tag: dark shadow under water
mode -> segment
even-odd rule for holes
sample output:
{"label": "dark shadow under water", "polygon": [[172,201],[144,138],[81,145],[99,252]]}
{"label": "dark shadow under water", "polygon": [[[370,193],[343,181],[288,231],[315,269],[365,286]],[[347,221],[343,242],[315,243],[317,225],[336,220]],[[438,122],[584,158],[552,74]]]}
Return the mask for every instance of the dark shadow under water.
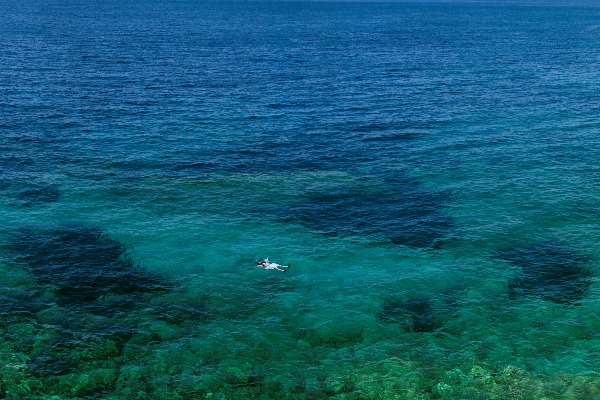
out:
{"label": "dark shadow under water", "polygon": [[52,289],[61,306],[72,306],[96,314],[110,316],[134,307],[138,296],[148,293],[167,292],[172,288],[170,283],[138,266],[127,256],[127,250],[124,245],[110,238],[99,229],[77,226],[62,226],[49,228],[25,228],[16,234],[11,244],[16,261],[23,264],[38,283],[44,287]]}
{"label": "dark shadow under water", "polygon": [[335,189],[327,188],[307,194],[299,203],[280,210],[287,217],[324,234],[344,236],[355,235],[364,235],[383,236],[395,244],[418,248],[439,247],[454,229],[452,219],[443,211],[448,196],[443,192],[426,189],[413,179],[406,177],[398,177],[381,182],[376,181],[356,187]]}
{"label": "dark shadow under water", "polygon": [[[135,264],[127,254],[126,246],[110,237],[102,230],[78,225],[47,227],[26,227],[14,233],[7,249],[11,252],[14,267],[23,267],[32,277],[31,285],[13,289],[10,293],[0,296],[0,315],[7,318],[0,321],[0,325],[8,329],[9,324],[26,324],[38,333],[22,335],[5,333],[3,339],[13,347],[30,355],[26,370],[34,376],[48,378],[81,371],[90,366],[91,359],[117,365],[121,362],[125,345],[142,346],[162,341],[159,336],[143,328],[141,324],[149,318],[164,321],[171,326],[204,322],[207,318],[205,298],[193,303],[179,303],[173,297],[165,298],[176,289],[174,283]],[[77,393],[88,398],[95,398],[93,393]],[[115,388],[106,387],[106,394]]]}
{"label": "dark shadow under water", "polygon": [[442,293],[420,294],[407,297],[401,296],[397,296],[385,298],[381,309],[377,314],[377,318],[381,321],[387,323],[397,323],[401,325],[406,332],[434,333],[443,331],[445,323],[456,315],[457,309],[457,301],[461,291],[454,289]]}
{"label": "dark shadow under water", "polygon": [[594,274],[588,269],[589,259],[576,250],[558,242],[546,241],[526,246],[509,248],[496,251],[494,255],[498,258],[511,264],[519,269],[518,275],[511,279],[508,284],[509,294],[512,299],[524,296],[529,297],[535,297],[561,304],[576,304],[586,296]]}

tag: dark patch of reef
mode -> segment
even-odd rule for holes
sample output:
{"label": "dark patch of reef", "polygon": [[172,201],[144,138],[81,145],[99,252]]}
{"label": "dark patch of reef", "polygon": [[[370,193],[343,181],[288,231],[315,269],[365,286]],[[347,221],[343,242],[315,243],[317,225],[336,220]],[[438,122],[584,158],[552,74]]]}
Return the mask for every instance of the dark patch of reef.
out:
{"label": "dark patch of reef", "polygon": [[285,210],[289,218],[297,220],[302,224],[324,234],[344,236],[363,234],[383,237],[395,244],[418,248],[439,247],[450,234],[453,228],[453,221],[444,211],[447,195],[443,192],[426,189],[416,181],[407,177],[399,177],[383,182],[369,182],[358,187],[333,189],[326,187],[320,191],[309,193],[303,201]]}
{"label": "dark patch of reef", "polygon": [[462,292],[461,288],[452,288],[436,294],[416,294],[409,296],[394,296],[385,298],[381,309],[377,314],[377,318],[381,321],[387,323],[397,323],[401,325],[406,332],[438,333],[444,331],[446,323],[452,318],[456,316],[458,300]]}
{"label": "dark patch of reef", "polygon": [[432,301],[426,298],[417,298],[408,301],[394,300],[389,300],[384,302],[382,309],[378,316],[383,321],[389,323],[395,322],[401,324],[406,331],[417,332],[434,332],[442,328],[444,320],[443,315],[435,307]]}
{"label": "dark patch of reef", "polygon": [[54,292],[61,306],[73,306],[91,313],[108,316],[134,308],[139,297],[147,293],[168,292],[172,285],[164,279],[147,271],[133,262],[127,255],[127,250],[124,245],[108,237],[105,233],[98,229],[80,226],[61,226],[48,228],[25,228],[16,234],[11,245],[15,260],[25,266],[37,283]]}
{"label": "dark patch of reef", "polygon": [[586,296],[592,281],[593,275],[589,267],[589,259],[575,250],[561,243],[552,241],[547,241],[521,247],[515,247],[499,250],[494,253],[495,257],[507,262],[518,269],[516,276],[511,279],[508,284],[509,295],[513,299],[521,297],[535,297],[561,304],[575,304],[579,302]]}
{"label": "dark patch of reef", "polygon": [[31,289],[21,289],[5,288],[0,295],[0,327],[6,328],[10,323],[19,321],[24,318],[32,318],[38,312],[48,307],[48,304],[43,299],[39,290]]}
{"label": "dark patch of reef", "polygon": [[[116,371],[127,356],[126,348],[137,349],[160,342],[165,339],[141,325],[148,315],[171,326],[185,328],[186,324],[195,324],[206,321],[209,317],[207,297],[180,302],[174,283],[137,265],[129,256],[125,245],[111,238],[101,229],[78,225],[47,227],[27,227],[14,232],[9,242],[4,248],[13,268],[24,268],[32,278],[17,288],[7,288],[0,297],[0,325],[5,331],[1,337],[7,346],[29,355],[27,370],[32,376],[45,379],[55,379],[59,376],[79,373],[99,363]],[[77,393],[92,398],[114,391],[117,379],[109,378],[99,393]],[[25,328],[26,334],[18,333]]]}

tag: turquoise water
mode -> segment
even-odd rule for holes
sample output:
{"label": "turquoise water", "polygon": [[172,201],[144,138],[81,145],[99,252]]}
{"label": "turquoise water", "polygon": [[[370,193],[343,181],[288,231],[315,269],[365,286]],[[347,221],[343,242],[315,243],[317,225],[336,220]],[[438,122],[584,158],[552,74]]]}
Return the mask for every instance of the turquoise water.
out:
{"label": "turquoise water", "polygon": [[[599,9],[592,6],[561,6],[552,4],[187,2],[43,2],[2,3],[0,78],[0,267],[4,278],[0,286],[0,397],[11,399],[323,399],[600,399],[598,252],[599,166]],[[253,268],[255,260],[266,258],[292,267],[285,273]]]}

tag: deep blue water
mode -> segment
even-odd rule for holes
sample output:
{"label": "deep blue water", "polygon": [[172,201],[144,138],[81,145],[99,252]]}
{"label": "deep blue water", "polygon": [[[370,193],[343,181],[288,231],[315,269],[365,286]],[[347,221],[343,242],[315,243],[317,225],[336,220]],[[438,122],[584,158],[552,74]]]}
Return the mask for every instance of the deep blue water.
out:
{"label": "deep blue water", "polygon": [[[596,399],[600,394],[598,347],[600,343],[598,217],[600,206],[600,9],[592,4],[512,3],[408,3],[140,1],[4,1],[0,5],[0,268],[3,276],[0,294],[0,398],[198,399],[272,398],[277,399],[479,399]],[[257,258],[293,265],[287,273],[252,268]]]}

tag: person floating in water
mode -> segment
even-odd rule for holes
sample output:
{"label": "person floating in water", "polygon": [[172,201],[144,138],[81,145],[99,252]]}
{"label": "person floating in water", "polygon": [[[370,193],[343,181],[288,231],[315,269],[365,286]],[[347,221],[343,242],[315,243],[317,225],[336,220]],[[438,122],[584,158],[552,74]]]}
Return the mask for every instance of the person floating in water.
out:
{"label": "person floating in water", "polygon": [[288,267],[290,267],[290,263],[286,266],[280,264],[268,262],[270,261],[267,257],[264,261],[261,261],[257,260],[257,264],[254,268],[275,269],[284,272],[286,272]]}

